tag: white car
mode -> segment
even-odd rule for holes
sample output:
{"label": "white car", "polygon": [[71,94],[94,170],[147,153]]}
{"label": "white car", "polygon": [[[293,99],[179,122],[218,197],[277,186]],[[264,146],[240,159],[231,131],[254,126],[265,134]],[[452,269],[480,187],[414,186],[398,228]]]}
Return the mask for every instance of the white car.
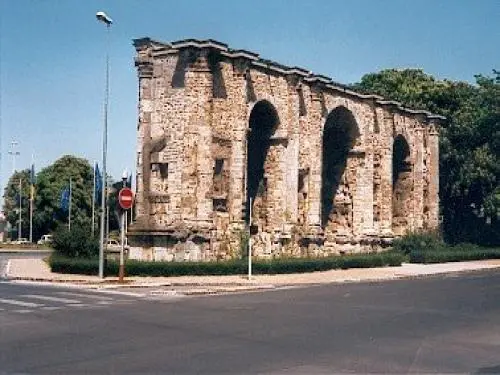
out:
{"label": "white car", "polygon": [[48,244],[52,243],[53,239],[52,235],[46,234],[48,235],[43,235],[37,243],[37,244],[41,245]]}
{"label": "white car", "polygon": [[119,251],[121,248],[121,247],[120,243],[116,240],[112,239],[108,239],[106,244],[106,248],[109,250],[115,250]]}
{"label": "white car", "polygon": [[[121,251],[121,245],[119,241],[112,239],[108,239],[106,245],[106,252],[109,253],[120,253]],[[126,243],[124,247],[125,254],[127,254],[129,247]]]}
{"label": "white car", "polygon": [[20,238],[12,243],[14,243],[14,244],[18,245],[29,244],[30,242],[25,238]]}

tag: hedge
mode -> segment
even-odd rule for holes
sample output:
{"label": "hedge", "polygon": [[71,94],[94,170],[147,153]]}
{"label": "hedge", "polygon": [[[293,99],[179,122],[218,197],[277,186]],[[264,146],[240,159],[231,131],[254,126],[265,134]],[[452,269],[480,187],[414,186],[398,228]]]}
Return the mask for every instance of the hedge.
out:
{"label": "hedge", "polygon": [[[301,273],[337,269],[362,268],[392,266],[399,266],[405,258],[402,254],[395,252],[386,252],[382,253],[358,254],[320,258],[291,258],[268,260],[255,260],[252,264],[253,274],[278,274]],[[247,273],[247,261],[240,260],[217,262],[143,262],[129,259],[126,263],[126,275],[131,276],[172,276],[195,275],[235,275]],[[53,255],[48,259],[52,272],[74,274],[96,275],[98,271],[98,259],[71,258],[58,255]],[[105,272],[108,275],[115,275],[119,272],[117,262],[107,261]]]}
{"label": "hedge", "polygon": [[453,262],[492,259],[500,259],[500,248],[488,248],[478,247],[474,245],[460,244],[462,245],[450,246],[444,246],[437,250],[414,250],[410,252],[410,263],[425,263],[427,264],[434,263]]}

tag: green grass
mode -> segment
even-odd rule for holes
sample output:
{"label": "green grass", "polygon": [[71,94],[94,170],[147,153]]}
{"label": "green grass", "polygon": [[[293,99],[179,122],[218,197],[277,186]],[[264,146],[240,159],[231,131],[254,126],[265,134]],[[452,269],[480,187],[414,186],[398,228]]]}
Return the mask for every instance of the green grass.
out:
{"label": "green grass", "polygon": [[[253,274],[281,274],[300,273],[338,269],[399,266],[404,259],[402,254],[395,252],[386,252],[382,253],[359,254],[318,258],[293,258],[269,260],[257,260],[252,263]],[[247,262],[241,260],[218,262],[145,262],[130,260],[126,262],[126,275],[131,276],[172,276],[195,275],[238,275],[247,273]],[[72,258],[53,254],[49,259],[49,264],[53,272],[71,274],[97,275],[98,271],[98,259]],[[108,260],[105,271],[107,275],[118,275],[118,264]]]}

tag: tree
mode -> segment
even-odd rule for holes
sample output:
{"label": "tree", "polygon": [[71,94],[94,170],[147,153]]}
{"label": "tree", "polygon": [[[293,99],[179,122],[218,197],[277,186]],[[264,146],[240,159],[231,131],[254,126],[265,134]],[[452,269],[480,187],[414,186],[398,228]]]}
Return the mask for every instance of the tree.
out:
{"label": "tree", "polygon": [[87,160],[68,155],[62,157],[52,164],[39,172],[37,178],[37,185],[35,201],[34,224],[38,236],[55,230],[58,225],[67,225],[68,221],[68,212],[61,208],[61,194],[64,188],[68,187],[70,179],[72,183],[71,216],[72,226],[84,226],[90,228],[91,222],[93,179],[93,171],[91,166]]}
{"label": "tree", "polygon": [[[85,228],[90,235],[92,208],[93,178],[93,169],[87,160],[69,155],[62,157],[49,166],[40,171],[36,178],[33,219],[33,236],[35,240],[46,234],[54,231],[60,227],[68,227],[68,210],[61,206],[61,197],[63,190],[69,188],[70,178],[72,183],[71,206],[71,218],[72,228]],[[11,178],[5,189],[5,198],[4,211],[7,219],[13,228],[15,238],[17,238],[17,226],[19,215],[19,202],[18,198],[19,184],[19,179],[22,179],[22,233],[25,238],[29,231],[30,169],[15,173]],[[110,188],[108,194],[108,204],[110,208],[109,230],[119,230],[119,222],[117,212],[117,193],[123,182],[115,182]],[[99,223],[100,197],[98,197],[95,208],[96,237],[100,233],[97,229]]]}
{"label": "tree", "polygon": [[[10,178],[4,192],[4,212],[6,219],[12,227],[11,238],[15,239],[19,237],[19,219],[21,216],[21,233],[22,237],[28,237],[29,233],[29,210],[30,188],[30,169],[15,172]],[[21,215],[19,215],[19,208],[21,205]]]}
{"label": "tree", "polygon": [[395,70],[391,69],[365,75],[354,87],[359,90],[375,93],[401,102],[409,107],[425,109],[448,117],[440,131],[440,191],[441,209],[444,219],[443,226],[445,237],[449,242],[467,241],[492,244],[500,242],[500,231],[498,218],[500,211],[500,191],[499,187],[500,169],[500,74],[494,70],[494,77],[476,76],[476,85],[446,80],[438,80],[418,69]]}

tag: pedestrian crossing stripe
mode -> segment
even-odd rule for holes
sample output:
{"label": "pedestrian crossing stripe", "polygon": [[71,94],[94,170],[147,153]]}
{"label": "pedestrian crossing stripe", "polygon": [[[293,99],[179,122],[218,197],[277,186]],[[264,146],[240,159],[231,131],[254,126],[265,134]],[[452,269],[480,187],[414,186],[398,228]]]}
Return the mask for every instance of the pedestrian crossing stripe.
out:
{"label": "pedestrian crossing stripe", "polygon": [[43,310],[51,311],[63,309],[65,307],[61,306],[45,306],[40,308]]}
{"label": "pedestrian crossing stripe", "polygon": [[65,295],[74,297],[87,298],[95,299],[99,300],[112,301],[114,300],[114,298],[106,296],[90,294],[81,293],[71,292],[58,292],[57,294],[61,295]]}
{"label": "pedestrian crossing stripe", "polygon": [[21,306],[26,307],[30,307],[34,308],[35,307],[41,307],[45,305],[43,304],[35,303],[31,302],[27,302],[9,299],[0,299],[0,303],[8,304],[13,305]]}
{"label": "pedestrian crossing stripe", "polygon": [[21,297],[32,299],[39,299],[44,301],[57,302],[69,304],[79,304],[82,302],[81,301],[73,299],[62,298],[58,297],[53,297],[42,295],[37,295],[29,294],[27,295],[22,295]]}

